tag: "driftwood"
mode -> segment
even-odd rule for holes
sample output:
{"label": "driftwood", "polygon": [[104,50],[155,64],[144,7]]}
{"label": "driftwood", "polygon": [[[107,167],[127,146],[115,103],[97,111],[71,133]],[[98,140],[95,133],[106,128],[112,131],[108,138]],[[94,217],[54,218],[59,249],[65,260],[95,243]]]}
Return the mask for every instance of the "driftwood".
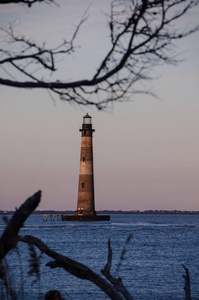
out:
{"label": "driftwood", "polygon": [[115,288],[104,279],[89,268],[86,266],[71,259],[56,252],[52,250],[40,240],[37,238],[30,236],[20,236],[19,235],[18,240],[19,241],[34,245],[42,252],[44,253],[48,256],[54,259],[55,260],[48,263],[46,265],[52,268],[62,268],[64,269],[71,274],[81,279],[88,280],[92,282],[108,295],[111,299],[120,300],[124,299],[116,290]]}
{"label": "driftwood", "polygon": [[17,209],[13,216],[10,220],[0,240],[0,263],[1,263],[3,259],[7,254],[7,253],[15,247],[18,241],[17,237],[20,229],[23,225],[26,220],[33,211],[35,210],[39,203],[41,199],[41,191],[39,191],[30,197],[21,205],[19,209]]}

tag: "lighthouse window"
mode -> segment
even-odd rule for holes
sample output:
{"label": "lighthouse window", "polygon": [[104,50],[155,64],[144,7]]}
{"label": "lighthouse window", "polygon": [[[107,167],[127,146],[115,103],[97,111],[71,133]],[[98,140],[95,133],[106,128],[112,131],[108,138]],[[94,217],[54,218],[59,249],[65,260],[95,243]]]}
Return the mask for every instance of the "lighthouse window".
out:
{"label": "lighthouse window", "polygon": [[85,154],[83,157],[83,162],[85,162]]}
{"label": "lighthouse window", "polygon": [[81,184],[83,189],[85,186],[85,182],[82,182]]}

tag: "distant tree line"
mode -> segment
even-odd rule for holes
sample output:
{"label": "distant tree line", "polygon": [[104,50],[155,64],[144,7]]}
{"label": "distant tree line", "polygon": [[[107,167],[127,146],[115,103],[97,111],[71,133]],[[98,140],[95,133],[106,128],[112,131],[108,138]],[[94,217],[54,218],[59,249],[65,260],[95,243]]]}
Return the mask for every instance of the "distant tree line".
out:
{"label": "distant tree line", "polygon": [[[101,210],[96,212],[99,214],[115,215],[199,215],[199,211],[176,210],[147,210],[143,211],[135,210],[128,211],[124,210]],[[33,215],[56,214],[67,214],[72,215],[76,212],[73,210],[64,210],[66,211],[60,210],[37,210],[35,211],[34,211]],[[0,210],[0,215],[13,215],[15,211],[10,210],[6,211]]]}
{"label": "distant tree line", "polygon": [[147,210],[143,211],[135,210],[128,211],[118,210],[104,210],[102,211],[98,211],[98,213],[108,214],[112,214],[112,215],[116,214],[131,215],[199,215],[199,211],[193,211],[175,210]]}

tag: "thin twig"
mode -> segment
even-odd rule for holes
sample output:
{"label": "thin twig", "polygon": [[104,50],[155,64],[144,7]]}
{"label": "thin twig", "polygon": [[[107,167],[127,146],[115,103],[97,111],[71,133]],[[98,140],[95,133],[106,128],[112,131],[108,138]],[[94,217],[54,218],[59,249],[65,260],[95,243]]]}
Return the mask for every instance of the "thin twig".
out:
{"label": "thin twig", "polygon": [[133,298],[129,292],[124,285],[122,281],[122,278],[114,278],[110,273],[111,269],[112,257],[112,250],[110,240],[108,242],[108,254],[107,263],[105,266],[105,267],[101,272],[107,279],[115,288],[117,291],[121,293],[126,300],[133,300]]}

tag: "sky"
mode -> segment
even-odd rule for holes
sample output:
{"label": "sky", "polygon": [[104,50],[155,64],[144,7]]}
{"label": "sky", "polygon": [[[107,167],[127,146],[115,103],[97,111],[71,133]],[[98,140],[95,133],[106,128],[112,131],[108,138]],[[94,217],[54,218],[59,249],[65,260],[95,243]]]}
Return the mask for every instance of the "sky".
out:
{"label": "sky", "polygon": [[[75,210],[77,205],[78,184],[81,138],[80,129],[84,114],[90,113],[95,131],[93,141],[94,161],[95,203],[97,211],[107,209],[116,210],[199,210],[199,54],[199,32],[177,43],[175,52],[182,61],[176,66],[163,66],[154,68],[153,74],[154,80],[144,84],[151,89],[158,95],[158,99],[144,94],[133,96],[130,102],[116,103],[106,111],[100,111],[91,107],[78,107],[51,97],[45,90],[25,90],[0,86],[0,135],[1,139],[0,154],[0,210],[12,210],[21,205],[23,201],[40,189],[42,190],[42,201],[37,209]],[[17,29],[24,34],[41,42],[45,39],[50,47],[62,42],[67,33],[71,33],[87,8],[89,17],[81,29],[77,41],[77,55],[73,54],[66,62],[60,62],[60,75],[67,79],[76,78],[83,78],[92,74],[106,50],[108,46],[108,39],[106,17],[104,13],[108,8],[108,1],[83,1],[74,0],[69,1],[57,0],[58,5],[35,4],[30,10],[21,5],[6,5],[0,7],[0,20],[4,23],[14,20],[18,25]],[[198,11],[194,10],[179,26],[190,25],[197,18]]]}

